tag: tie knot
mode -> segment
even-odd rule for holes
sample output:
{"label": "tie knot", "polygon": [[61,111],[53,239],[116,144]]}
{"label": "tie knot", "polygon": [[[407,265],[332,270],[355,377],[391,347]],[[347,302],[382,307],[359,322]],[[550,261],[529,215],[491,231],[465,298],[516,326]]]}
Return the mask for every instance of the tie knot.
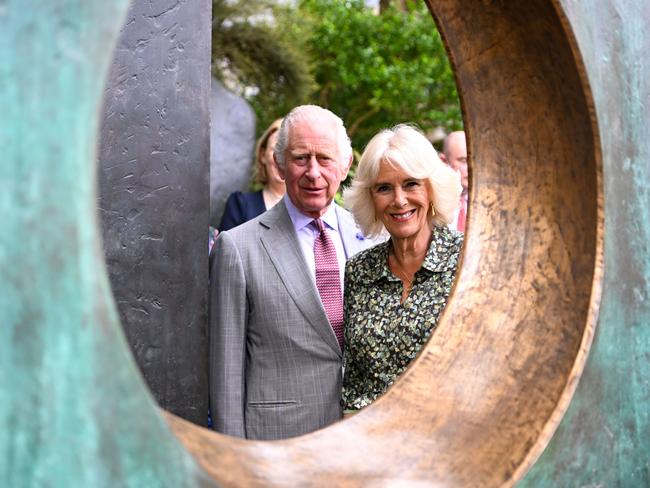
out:
{"label": "tie knot", "polygon": [[312,224],[318,231],[322,233],[324,230],[324,225],[322,220],[320,219],[314,219],[312,222]]}

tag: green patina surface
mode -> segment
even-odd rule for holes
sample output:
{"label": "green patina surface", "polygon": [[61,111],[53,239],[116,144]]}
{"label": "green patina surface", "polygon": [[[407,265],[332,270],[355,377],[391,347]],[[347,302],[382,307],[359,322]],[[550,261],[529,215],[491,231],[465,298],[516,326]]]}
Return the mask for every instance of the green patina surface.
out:
{"label": "green patina surface", "polygon": [[560,426],[543,455],[521,483],[521,487],[650,487],[650,123],[650,64],[646,61],[650,46],[650,4],[645,0],[578,2],[563,0],[562,4],[573,27],[583,58],[593,95],[600,128],[603,167],[605,202],[604,278],[601,306],[595,339],[583,374],[571,404]]}
{"label": "green patina surface", "polygon": [[[146,391],[122,337],[102,263],[95,213],[95,148],[102,87],[117,33],[127,6],[126,0],[0,0],[0,146],[4,152],[0,169],[0,213],[3,217],[0,248],[0,486],[194,486],[206,483],[195,464],[169,432]],[[650,486],[650,191],[650,123],[650,64],[644,61],[650,49],[650,10],[646,0],[580,2],[560,1],[574,29],[591,84],[600,127],[605,193],[605,273],[598,329],[586,368],[568,411],[552,442],[519,486]]]}
{"label": "green patina surface", "polygon": [[95,211],[96,147],[101,96],[115,41],[129,2],[124,0],[0,0],[0,146],[3,154],[0,169],[0,214],[2,218],[0,253],[0,486],[7,487],[114,487],[195,486],[203,483],[197,467],[166,427],[144,385],[122,337],[104,269]]}

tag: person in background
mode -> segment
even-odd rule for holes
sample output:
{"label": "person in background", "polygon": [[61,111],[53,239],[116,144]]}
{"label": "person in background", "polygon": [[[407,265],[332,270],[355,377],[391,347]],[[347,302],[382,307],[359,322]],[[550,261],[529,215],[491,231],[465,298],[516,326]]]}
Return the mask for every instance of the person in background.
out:
{"label": "person in background", "polygon": [[262,191],[244,193],[237,191],[231,194],[227,200],[224,212],[218,230],[223,231],[228,230],[256,217],[265,211],[273,207],[282,197],[286,191],[284,181],[280,175],[273,159],[273,152],[277,139],[278,132],[283,119],[277,119],[269,126],[259,139],[256,145],[255,160],[255,181],[263,185]]}
{"label": "person in background", "polygon": [[230,230],[220,232],[214,247],[209,307],[210,357],[209,362],[210,405],[215,430],[229,435],[251,439],[270,440],[298,436],[326,426],[340,419],[342,415],[340,400],[342,375],[343,323],[342,275],[346,259],[372,244],[359,231],[352,216],[333,200],[352,163],[352,149],[341,119],[328,110],[314,105],[296,107],[286,116],[280,129],[274,155],[278,167],[286,182],[287,193],[276,206],[254,219]]}
{"label": "person in background", "polygon": [[443,151],[439,155],[441,160],[459,173],[461,179],[462,191],[460,199],[460,204],[452,222],[452,228],[464,232],[468,205],[468,174],[467,151],[465,131],[454,131],[446,136],[443,143]]}
{"label": "person in background", "polygon": [[440,160],[434,148],[421,132],[409,125],[399,125],[391,129],[380,132],[368,144],[361,158],[352,184],[344,193],[344,200],[364,234],[371,238],[386,233],[391,237],[387,241],[364,251],[351,258],[346,265],[344,291],[345,355],[342,399],[346,410],[357,410],[370,404],[390,386],[416,356],[436,326],[453,284],[464,234],[448,228],[458,205],[461,188],[458,174]]}

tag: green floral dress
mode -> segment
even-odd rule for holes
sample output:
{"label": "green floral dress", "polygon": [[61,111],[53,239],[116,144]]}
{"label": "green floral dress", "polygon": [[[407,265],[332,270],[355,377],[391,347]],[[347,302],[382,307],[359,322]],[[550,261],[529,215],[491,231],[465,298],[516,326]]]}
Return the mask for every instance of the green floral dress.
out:
{"label": "green floral dress", "polygon": [[415,274],[411,291],[404,303],[400,303],[403,287],[402,283],[388,268],[388,254],[391,247],[390,240],[359,253],[347,262],[345,274],[345,371],[343,383],[344,409],[356,410],[368,405],[384,392],[406,368],[415,357],[437,325],[440,314],[444,308],[453,283],[464,234],[444,227],[435,227],[431,244],[422,266]]}

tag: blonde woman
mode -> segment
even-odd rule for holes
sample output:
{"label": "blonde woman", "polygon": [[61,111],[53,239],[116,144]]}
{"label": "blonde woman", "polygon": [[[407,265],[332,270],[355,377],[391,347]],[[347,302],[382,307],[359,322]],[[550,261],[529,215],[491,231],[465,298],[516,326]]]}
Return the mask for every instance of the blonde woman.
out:
{"label": "blonde woman", "polygon": [[389,387],[415,357],[436,326],[452,286],[463,241],[463,234],[447,227],[454,217],[462,187],[458,174],[440,160],[434,148],[421,132],[408,125],[400,125],[380,132],[368,144],[361,158],[352,184],[344,193],[344,200],[364,234],[370,238],[388,234],[388,241],[357,254],[347,262],[345,273],[344,319],[345,323],[345,374],[343,384],[344,409],[357,410],[370,404]]}

